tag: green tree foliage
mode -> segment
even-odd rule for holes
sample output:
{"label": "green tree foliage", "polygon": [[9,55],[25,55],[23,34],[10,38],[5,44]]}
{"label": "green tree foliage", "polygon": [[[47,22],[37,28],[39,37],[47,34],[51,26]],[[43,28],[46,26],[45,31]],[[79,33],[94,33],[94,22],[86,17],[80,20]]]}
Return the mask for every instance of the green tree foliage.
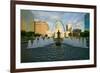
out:
{"label": "green tree foliage", "polygon": [[41,34],[32,32],[29,32],[21,31],[21,37],[29,37],[27,38],[32,37],[37,37],[41,36]]}
{"label": "green tree foliage", "polygon": [[35,33],[34,36],[37,37],[41,36],[41,34],[37,33]]}
{"label": "green tree foliage", "polygon": [[90,31],[86,30],[85,31],[80,33],[80,36],[83,37],[89,37],[89,32]]}
{"label": "green tree foliage", "polygon": [[21,36],[26,36],[26,32],[25,31],[21,31]]}
{"label": "green tree foliage", "polygon": [[34,32],[29,32],[21,31],[21,36],[24,37],[30,37],[34,35]]}

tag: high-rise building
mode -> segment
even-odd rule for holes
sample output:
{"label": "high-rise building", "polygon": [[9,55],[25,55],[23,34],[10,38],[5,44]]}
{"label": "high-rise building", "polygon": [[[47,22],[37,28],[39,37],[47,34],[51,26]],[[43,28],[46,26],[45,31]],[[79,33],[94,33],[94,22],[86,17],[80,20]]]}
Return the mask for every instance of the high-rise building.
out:
{"label": "high-rise building", "polygon": [[38,34],[45,35],[46,35],[46,34],[49,29],[48,23],[44,21],[34,21],[34,32]]}
{"label": "high-rise building", "polygon": [[85,30],[89,30],[90,26],[90,14],[88,12],[84,17],[84,18]]}
{"label": "high-rise building", "polygon": [[64,36],[69,37],[69,34],[72,33],[73,29],[72,24],[67,24],[66,27],[66,33],[65,31],[66,35]]}
{"label": "high-rise building", "polygon": [[34,32],[34,27],[33,29],[34,23],[33,25],[34,17],[31,11],[29,10],[21,10],[21,29],[27,32]]}
{"label": "high-rise building", "polygon": [[71,32],[72,32],[73,29],[72,24],[68,24],[68,31]]}
{"label": "high-rise building", "polygon": [[26,31],[26,23],[24,19],[22,19],[21,22],[21,31]]}

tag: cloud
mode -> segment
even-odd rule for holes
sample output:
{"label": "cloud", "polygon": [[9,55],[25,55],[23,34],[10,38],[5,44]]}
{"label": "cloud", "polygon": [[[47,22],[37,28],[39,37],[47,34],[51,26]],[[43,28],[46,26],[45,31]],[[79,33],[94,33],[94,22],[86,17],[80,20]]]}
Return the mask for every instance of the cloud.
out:
{"label": "cloud", "polygon": [[[34,20],[40,20],[45,21],[49,24],[50,28],[54,28],[52,27],[55,26],[56,21],[58,20],[62,22],[64,26],[64,27],[69,23],[73,24],[74,27],[77,23],[78,24],[82,25],[83,27],[84,16],[86,13],[72,12],[62,12],[58,11],[60,12],[52,11],[43,11],[37,10],[33,10],[31,11],[34,17]],[[83,24],[81,24],[81,23],[82,23]]]}

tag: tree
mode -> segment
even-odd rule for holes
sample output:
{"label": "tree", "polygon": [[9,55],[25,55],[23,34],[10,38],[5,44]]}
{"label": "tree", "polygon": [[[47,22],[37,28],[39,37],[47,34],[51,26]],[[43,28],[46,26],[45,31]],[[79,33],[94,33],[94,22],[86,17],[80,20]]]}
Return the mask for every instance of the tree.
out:
{"label": "tree", "polygon": [[80,33],[80,36],[83,37],[89,37],[89,32],[90,31],[86,30],[85,31]]}

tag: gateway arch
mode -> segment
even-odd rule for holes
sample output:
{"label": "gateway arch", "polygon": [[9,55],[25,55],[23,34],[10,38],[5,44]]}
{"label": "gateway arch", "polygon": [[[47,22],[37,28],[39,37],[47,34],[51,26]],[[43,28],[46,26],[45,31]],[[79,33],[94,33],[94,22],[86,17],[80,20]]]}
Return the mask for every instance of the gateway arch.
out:
{"label": "gateway arch", "polygon": [[54,37],[57,38],[57,33],[58,31],[62,34],[61,35],[60,37],[63,38],[65,37],[65,31],[66,31],[64,27],[64,24],[60,21],[57,20],[55,24],[55,26]]}

